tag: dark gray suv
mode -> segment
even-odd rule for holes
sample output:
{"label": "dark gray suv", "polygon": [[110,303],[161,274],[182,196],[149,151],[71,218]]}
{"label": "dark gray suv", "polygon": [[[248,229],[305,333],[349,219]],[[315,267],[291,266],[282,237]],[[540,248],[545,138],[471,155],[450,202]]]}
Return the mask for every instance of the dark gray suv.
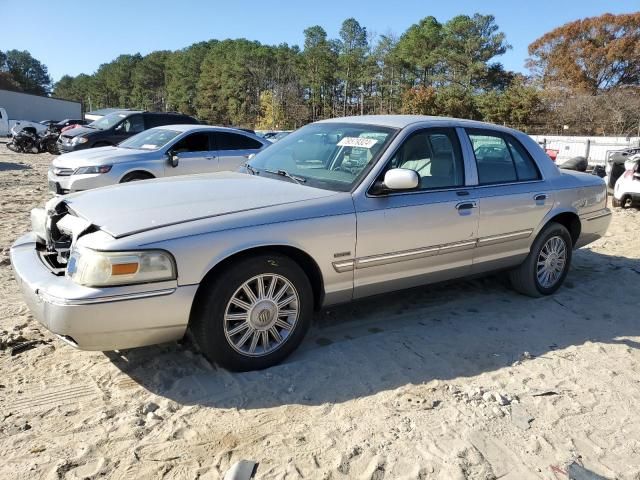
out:
{"label": "dark gray suv", "polygon": [[57,145],[60,152],[65,153],[91,148],[116,145],[122,141],[134,135],[150,128],[175,124],[199,124],[198,120],[187,115],[176,113],[164,113],[133,111],[122,111],[109,114],[85,126],[72,129],[65,132],[59,137]]}

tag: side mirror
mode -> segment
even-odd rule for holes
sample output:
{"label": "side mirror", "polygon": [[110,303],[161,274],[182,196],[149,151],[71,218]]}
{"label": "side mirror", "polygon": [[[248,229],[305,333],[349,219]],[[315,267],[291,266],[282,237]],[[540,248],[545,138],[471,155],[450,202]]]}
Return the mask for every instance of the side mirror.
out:
{"label": "side mirror", "polygon": [[177,153],[170,151],[167,154],[170,165],[174,168],[178,166],[179,162],[179,158],[177,154]]}
{"label": "side mirror", "polygon": [[246,156],[247,160],[249,160],[253,159],[256,155],[255,153],[252,153]]}
{"label": "side mirror", "polygon": [[398,190],[409,190],[417,188],[419,185],[420,180],[416,171],[410,169],[398,168],[394,168],[386,172],[384,179],[384,186],[388,189],[393,191]]}

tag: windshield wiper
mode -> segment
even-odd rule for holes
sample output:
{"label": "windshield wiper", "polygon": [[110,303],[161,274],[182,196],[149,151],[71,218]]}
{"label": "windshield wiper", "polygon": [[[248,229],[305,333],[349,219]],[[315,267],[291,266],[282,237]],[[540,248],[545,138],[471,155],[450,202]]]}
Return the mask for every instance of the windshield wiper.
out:
{"label": "windshield wiper", "polygon": [[285,177],[290,179],[300,185],[306,182],[306,178],[296,176],[292,175],[288,172],[285,170],[280,169],[276,171],[272,170],[264,169],[265,172]]}

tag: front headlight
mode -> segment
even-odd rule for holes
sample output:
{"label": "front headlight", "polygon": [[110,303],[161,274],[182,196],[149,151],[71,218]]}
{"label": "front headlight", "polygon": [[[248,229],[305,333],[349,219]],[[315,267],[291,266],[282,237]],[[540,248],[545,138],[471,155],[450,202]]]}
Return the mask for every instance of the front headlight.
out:
{"label": "front headlight", "polygon": [[111,169],[113,165],[103,165],[99,166],[94,166],[80,167],[74,171],[74,175],[89,174],[101,174],[108,173]]}
{"label": "front headlight", "polygon": [[88,138],[80,136],[76,136],[71,140],[71,144],[75,145],[78,144],[83,144],[87,142],[88,142]]}
{"label": "front headlight", "polygon": [[128,252],[105,252],[97,251],[86,248],[76,248],[71,253],[67,265],[66,276],[78,284],[93,287],[98,287],[166,281],[177,279],[177,273],[174,259],[167,251],[155,250]]}

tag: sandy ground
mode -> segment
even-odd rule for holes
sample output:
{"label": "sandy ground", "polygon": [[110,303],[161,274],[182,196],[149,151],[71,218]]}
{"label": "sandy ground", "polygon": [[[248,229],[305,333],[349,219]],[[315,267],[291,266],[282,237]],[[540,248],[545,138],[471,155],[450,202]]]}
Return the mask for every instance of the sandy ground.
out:
{"label": "sandy ground", "polygon": [[[640,327],[638,292],[640,277],[640,216],[636,210],[616,210],[608,237],[577,252],[566,284],[553,298],[531,299],[512,292],[502,276],[456,282],[389,295],[318,313],[310,333],[299,350],[283,365],[259,372],[234,374],[212,367],[190,348],[173,344],[116,353],[81,352],[60,343],[35,322],[20,297],[9,264],[8,247],[28,226],[28,211],[48,198],[45,181],[50,155],[14,155],[0,144],[0,479],[158,478],[219,479],[240,458],[259,462],[256,479],[489,479],[568,478],[567,466],[572,462],[607,478],[638,479],[640,475]],[[10,347],[25,340],[42,339],[46,342],[12,357]]]}

